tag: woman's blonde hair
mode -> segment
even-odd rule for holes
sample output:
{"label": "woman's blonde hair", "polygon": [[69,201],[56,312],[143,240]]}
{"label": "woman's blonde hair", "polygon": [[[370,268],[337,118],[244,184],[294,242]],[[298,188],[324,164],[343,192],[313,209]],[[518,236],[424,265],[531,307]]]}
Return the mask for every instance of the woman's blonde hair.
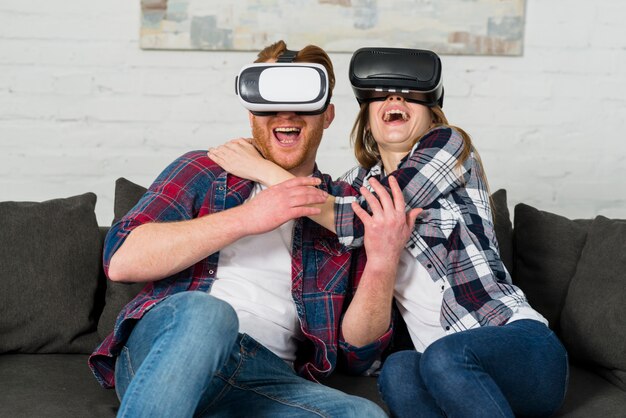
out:
{"label": "woman's blonde hair", "polygon": [[[359,164],[365,168],[369,169],[375,165],[382,159],[376,142],[371,133],[369,126],[369,103],[363,103],[358,114],[351,132],[351,139],[353,143],[355,155]],[[443,126],[453,128],[461,134],[464,142],[464,148],[458,162],[463,163],[469,156],[473,149],[471,137],[462,129],[458,127],[450,125],[440,106],[429,107],[431,118],[431,128],[439,127]],[[424,135],[416,138],[411,145],[412,148]]]}

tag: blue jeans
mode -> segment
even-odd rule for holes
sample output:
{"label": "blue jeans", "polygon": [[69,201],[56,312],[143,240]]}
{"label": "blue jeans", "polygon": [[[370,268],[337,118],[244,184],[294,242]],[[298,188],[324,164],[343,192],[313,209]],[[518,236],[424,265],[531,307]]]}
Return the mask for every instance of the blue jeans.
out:
{"label": "blue jeans", "polygon": [[206,293],[193,291],[180,293],[169,297],[147,312],[135,326],[117,361],[115,373],[117,394],[122,401],[117,417],[181,417],[204,416],[229,417],[258,416],[331,417],[386,416],[378,406],[368,400],[343,393],[297,376],[289,365],[247,335],[238,333],[237,315],[230,305]]}
{"label": "blue jeans", "polygon": [[568,377],[568,363],[566,351],[554,333],[542,323],[532,320],[518,320],[502,326],[488,326],[452,334],[435,341],[422,353],[414,351],[401,351],[388,356],[378,380],[379,388],[394,417],[482,417],[549,416],[557,411],[564,399]]}

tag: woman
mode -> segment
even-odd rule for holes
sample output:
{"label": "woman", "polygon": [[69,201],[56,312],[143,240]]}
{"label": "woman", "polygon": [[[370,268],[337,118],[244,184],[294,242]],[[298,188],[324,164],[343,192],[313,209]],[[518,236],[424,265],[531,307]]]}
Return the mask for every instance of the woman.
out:
{"label": "woman", "polygon": [[[409,331],[415,350],[397,352],[386,358],[379,380],[379,389],[393,416],[443,417],[548,416],[557,411],[563,400],[567,383],[567,354],[545,319],[529,305],[522,291],[513,284],[500,258],[493,226],[487,183],[480,159],[467,134],[461,129],[449,125],[438,102],[426,104],[409,101],[403,94],[391,94],[381,99],[363,102],[352,133],[356,156],[360,164],[343,177],[372,202],[368,189],[371,179],[378,179],[386,188],[397,180],[409,208],[424,208],[401,256],[394,291],[395,300]],[[235,174],[272,184],[288,177],[258,155],[247,140],[239,139],[208,153],[228,171],[234,170]],[[360,246],[368,237],[360,218],[364,214],[365,198],[330,197],[317,221],[336,232],[341,242],[350,246]],[[377,186],[375,190],[380,200],[389,198],[388,192]]]}

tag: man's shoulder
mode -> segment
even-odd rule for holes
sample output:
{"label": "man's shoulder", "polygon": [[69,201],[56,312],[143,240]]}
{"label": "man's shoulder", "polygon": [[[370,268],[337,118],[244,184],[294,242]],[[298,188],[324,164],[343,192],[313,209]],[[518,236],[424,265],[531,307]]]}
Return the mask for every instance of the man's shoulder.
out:
{"label": "man's shoulder", "polygon": [[218,165],[209,158],[206,150],[192,150],[194,151],[189,151],[180,156],[177,160],[190,164],[196,164],[202,167],[208,167],[208,168]]}
{"label": "man's shoulder", "polygon": [[179,157],[170,164],[170,171],[183,172],[181,171],[203,173],[214,176],[218,175],[224,171],[220,166],[208,157],[206,150],[196,150],[187,152]]}

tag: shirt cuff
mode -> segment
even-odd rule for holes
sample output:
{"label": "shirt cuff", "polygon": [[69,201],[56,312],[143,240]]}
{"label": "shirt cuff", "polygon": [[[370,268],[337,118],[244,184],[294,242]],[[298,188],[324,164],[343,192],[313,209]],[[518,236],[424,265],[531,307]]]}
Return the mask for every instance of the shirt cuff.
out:
{"label": "shirt cuff", "polygon": [[393,328],[391,325],[386,332],[372,343],[359,347],[350,344],[344,341],[342,335],[339,344],[339,345],[346,358],[347,367],[349,372],[355,374],[361,374],[368,370],[368,369],[375,360],[379,358],[382,353],[387,347],[391,341],[393,332]]}
{"label": "shirt cuff", "polygon": [[338,240],[343,245],[347,247],[354,248],[361,247],[363,244],[363,237],[357,238],[354,236],[356,216],[350,204],[358,199],[354,196],[336,196],[334,205],[335,227]]}

